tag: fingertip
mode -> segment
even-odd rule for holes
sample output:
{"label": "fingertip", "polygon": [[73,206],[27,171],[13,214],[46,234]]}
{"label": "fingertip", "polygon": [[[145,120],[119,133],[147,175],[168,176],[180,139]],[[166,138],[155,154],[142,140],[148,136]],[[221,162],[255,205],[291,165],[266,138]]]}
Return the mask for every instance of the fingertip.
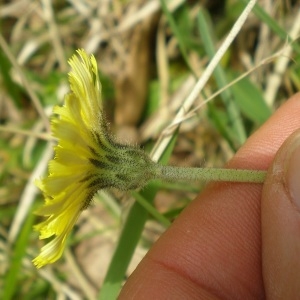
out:
{"label": "fingertip", "polygon": [[300,248],[300,131],[298,130],[291,135],[279,150],[272,165],[269,170],[263,190],[261,218],[262,218],[262,262],[263,276],[266,292],[267,299],[297,299],[300,294],[300,286],[299,282],[300,270],[300,262],[299,258]]}

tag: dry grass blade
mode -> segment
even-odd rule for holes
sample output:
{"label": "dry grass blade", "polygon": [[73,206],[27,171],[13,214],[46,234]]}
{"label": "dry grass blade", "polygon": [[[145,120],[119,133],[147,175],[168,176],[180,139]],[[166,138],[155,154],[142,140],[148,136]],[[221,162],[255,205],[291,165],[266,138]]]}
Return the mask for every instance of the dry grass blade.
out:
{"label": "dry grass blade", "polygon": [[68,66],[66,60],[66,59],[63,48],[59,31],[55,22],[54,15],[52,7],[52,1],[48,0],[42,0],[42,3],[44,7],[44,17],[49,27],[49,31],[51,38],[53,42],[54,50],[56,52],[56,56],[59,62],[60,67],[62,71],[66,72],[68,70]]}
{"label": "dry grass blade", "polygon": [[[273,73],[268,76],[267,84],[265,94],[266,103],[272,108],[279,88],[283,79],[284,74],[287,68],[290,61],[290,57],[293,50],[289,43],[284,49],[281,56],[280,56],[275,64]],[[293,26],[289,34],[291,38],[296,40],[300,34],[300,11],[299,9],[297,15],[294,20]]]}
{"label": "dry grass blade", "polygon": [[68,266],[72,272],[73,276],[75,276],[76,279],[83,292],[85,293],[86,298],[92,300],[96,300],[96,296],[95,296],[97,292],[95,288],[89,283],[82,271],[77,264],[75,259],[71,252],[72,251],[67,250],[65,254],[65,257],[68,263]]}
{"label": "dry grass blade", "polygon": [[214,93],[206,99],[192,109],[181,118],[179,118],[167,127],[165,129],[165,134],[167,135],[172,134],[172,133],[176,127],[186,120],[187,120],[195,116],[196,112],[208,103],[219,95],[224,91],[243,79],[256,71],[261,67],[267,64],[269,64],[276,60],[278,57],[282,57],[286,50],[285,50],[287,46],[284,47],[284,48],[273,55],[264,59],[263,60],[259,62],[259,64],[255,66],[238,77],[225,86],[221,89]]}
{"label": "dry grass blade", "polygon": [[[150,15],[160,10],[160,1],[158,0],[151,0],[153,1],[146,2],[146,4],[137,12],[132,16],[125,18],[121,23],[116,30],[117,33],[120,33],[129,29],[136,25],[138,23],[146,18]],[[171,0],[173,1],[168,1],[168,6],[170,10],[171,11],[175,10],[178,6],[184,2],[183,0]]]}
{"label": "dry grass blade", "polygon": [[12,52],[9,47],[2,35],[1,33],[0,36],[0,46],[7,57],[16,70],[22,81],[26,90],[32,101],[36,109],[40,115],[44,123],[45,127],[48,131],[50,131],[50,127],[48,118],[45,113],[40,101],[39,100],[37,96],[33,90],[22,70],[14,56],[13,57]]}
{"label": "dry grass blade", "polygon": [[[256,0],[250,0],[243,12],[235,23],[227,37],[219,49],[216,54],[207,67],[201,77],[197,82],[192,91],[189,95],[184,101],[181,108],[178,112],[171,125],[178,123],[178,120],[181,120],[188,112],[197,98],[199,94],[208,80],[215,68],[220,61],[224,54],[227,50],[242,27],[247,18],[256,2]],[[154,161],[158,161],[158,160],[169,143],[173,135],[168,132],[163,131],[157,142],[151,152],[151,156]],[[176,130],[177,126],[174,126],[172,134]]]}
{"label": "dry grass blade", "polygon": [[0,131],[7,132],[24,135],[31,137],[33,137],[47,141],[54,140],[54,138],[48,133],[33,132],[28,130],[24,130],[19,128],[15,128],[10,126],[4,126],[0,125]]}
{"label": "dry grass blade", "polygon": [[53,154],[53,147],[52,143],[48,143],[47,147],[45,149],[41,159],[39,163],[34,170],[31,175],[26,185],[20,200],[10,228],[8,239],[10,242],[14,242],[21,228],[25,218],[28,214],[36,195],[38,192],[37,188],[34,184],[34,180],[44,174],[48,164],[48,161],[52,158]]}
{"label": "dry grass blade", "polygon": [[[79,296],[77,291],[73,289],[67,284],[62,282],[53,271],[52,268],[48,267],[47,269],[42,269],[38,270],[38,272],[39,276],[43,278],[50,283],[54,291],[56,291],[57,295],[56,294],[56,299],[64,299],[81,300],[82,298],[83,297]],[[26,268],[31,269],[32,269],[32,264],[30,260],[26,259],[25,260],[25,264]]]}

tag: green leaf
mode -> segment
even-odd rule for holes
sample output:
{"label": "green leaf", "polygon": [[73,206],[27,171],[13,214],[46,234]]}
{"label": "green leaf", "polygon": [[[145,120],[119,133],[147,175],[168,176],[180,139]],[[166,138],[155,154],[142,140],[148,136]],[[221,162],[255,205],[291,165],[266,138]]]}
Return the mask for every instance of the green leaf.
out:
{"label": "green leaf", "polygon": [[[262,93],[248,78],[244,78],[232,86],[232,90],[234,94],[234,98],[242,113],[246,116],[253,122],[257,125],[261,125],[271,116],[272,112],[270,108],[269,108],[264,100]],[[235,76],[229,75],[232,79],[237,78],[238,74],[233,75]]]}

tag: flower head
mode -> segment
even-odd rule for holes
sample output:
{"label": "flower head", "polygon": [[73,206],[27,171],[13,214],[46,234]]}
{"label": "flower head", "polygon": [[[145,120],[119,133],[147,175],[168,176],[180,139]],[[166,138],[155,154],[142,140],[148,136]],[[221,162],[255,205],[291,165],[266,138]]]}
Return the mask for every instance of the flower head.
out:
{"label": "flower head", "polygon": [[82,211],[89,206],[95,193],[100,189],[114,187],[123,190],[128,190],[143,187],[151,179],[155,177],[156,166],[142,150],[136,147],[117,143],[109,134],[103,112],[101,96],[101,88],[96,61],[93,55],[89,57],[84,50],[77,50],[77,55],[73,55],[69,62],[72,70],[69,74],[69,79],[71,92],[65,96],[65,103],[63,107],[56,106],[53,111],[57,116],[52,119],[51,127],[53,135],[58,139],[58,143],[55,147],[55,157],[49,163],[48,174],[46,178],[37,181],[38,186],[45,196],[45,204],[35,212],[39,215],[46,216],[46,220],[35,226],[36,230],[40,232],[40,239],[53,238],[49,243],[42,247],[41,252],[32,262],[39,268],[60,259],[63,252],[67,238]]}

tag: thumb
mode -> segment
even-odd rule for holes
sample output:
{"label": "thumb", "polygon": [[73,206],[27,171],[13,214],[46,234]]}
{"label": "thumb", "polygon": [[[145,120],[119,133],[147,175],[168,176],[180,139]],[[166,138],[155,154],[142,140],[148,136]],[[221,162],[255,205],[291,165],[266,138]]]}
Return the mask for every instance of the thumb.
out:
{"label": "thumb", "polygon": [[262,266],[265,289],[267,299],[299,299],[300,295],[300,189],[300,131],[298,130],[291,135],[281,147],[276,156],[274,161],[269,170],[263,190],[261,215],[262,229]]}

